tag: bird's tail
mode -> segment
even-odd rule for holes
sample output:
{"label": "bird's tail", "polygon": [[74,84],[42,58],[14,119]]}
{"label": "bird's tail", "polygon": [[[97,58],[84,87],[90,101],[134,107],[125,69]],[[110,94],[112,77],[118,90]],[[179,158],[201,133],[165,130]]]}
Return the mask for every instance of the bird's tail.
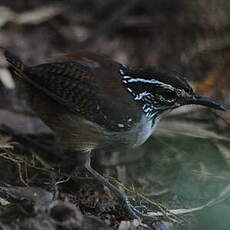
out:
{"label": "bird's tail", "polygon": [[4,49],[3,52],[4,55],[6,59],[10,66],[9,65],[9,70],[14,74],[20,77],[24,78],[24,72],[26,67],[24,63],[16,56],[11,52],[8,50]]}

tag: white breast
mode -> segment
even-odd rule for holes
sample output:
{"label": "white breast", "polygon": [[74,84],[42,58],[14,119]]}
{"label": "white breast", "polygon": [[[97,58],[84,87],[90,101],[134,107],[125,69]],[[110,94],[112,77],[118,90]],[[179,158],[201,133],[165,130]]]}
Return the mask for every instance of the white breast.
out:
{"label": "white breast", "polygon": [[122,132],[114,132],[106,133],[107,139],[109,144],[118,148],[120,146],[128,148],[134,148],[139,146],[143,144],[149,137],[154,131],[154,130],[159,119],[147,119],[146,114],[145,116],[144,112],[141,118],[130,130]]}
{"label": "white breast", "polygon": [[136,133],[136,137],[135,138],[133,147],[136,147],[142,145],[150,136],[154,131],[155,128],[158,121],[158,119],[152,120],[147,119],[145,115],[143,115],[140,121],[134,129],[136,129],[131,131],[132,132]]}

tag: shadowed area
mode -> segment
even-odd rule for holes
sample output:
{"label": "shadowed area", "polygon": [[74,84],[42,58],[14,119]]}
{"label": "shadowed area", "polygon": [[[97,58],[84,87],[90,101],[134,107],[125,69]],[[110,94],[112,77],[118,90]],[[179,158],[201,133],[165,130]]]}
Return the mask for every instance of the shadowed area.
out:
{"label": "shadowed area", "polygon": [[[58,59],[62,54],[80,49],[84,49],[110,57],[118,62],[133,67],[156,66],[168,73],[172,73],[188,80],[197,96],[201,94],[222,103],[226,111],[211,110],[197,105],[186,105],[169,113],[160,121],[155,133],[144,145],[131,151],[110,152],[97,150],[92,156],[92,166],[126,192],[134,205],[138,206],[138,210],[157,215],[162,222],[140,223],[132,218],[114,196],[81,167],[85,160],[82,155],[71,152],[60,144],[59,140],[31,110],[24,100],[23,87],[13,80],[1,52],[0,63],[0,227],[7,229],[82,229],[86,230],[95,229],[105,230],[116,229],[122,230],[135,229],[189,229],[193,230],[214,229],[229,229],[230,197],[229,179],[230,159],[230,126],[229,35],[230,6],[227,0],[218,0],[172,1],[168,0],[142,1],[107,0],[95,1],[91,0],[67,1],[41,1],[32,0],[24,1],[16,0],[12,2],[3,0],[0,3],[0,46],[9,48],[27,64],[31,65],[48,62],[54,57]],[[210,101],[200,98],[199,104],[207,105]],[[95,63],[85,61],[92,67],[97,67]],[[69,177],[76,166],[75,177]],[[121,94],[115,94],[118,99]],[[163,80],[161,75],[158,80]]]}

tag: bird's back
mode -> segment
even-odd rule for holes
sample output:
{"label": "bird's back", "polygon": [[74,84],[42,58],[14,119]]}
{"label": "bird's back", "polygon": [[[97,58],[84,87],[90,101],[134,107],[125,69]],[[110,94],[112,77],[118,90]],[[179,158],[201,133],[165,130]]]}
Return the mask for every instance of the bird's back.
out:
{"label": "bird's back", "polygon": [[27,100],[32,108],[50,128],[56,132],[64,141],[75,148],[83,149],[86,145],[96,148],[105,145],[109,146],[122,144],[132,145],[136,140],[136,136],[129,136],[129,132],[136,128],[137,124],[143,119],[143,112],[124,87],[119,71],[121,65],[105,57],[87,53],[80,52],[61,57],[52,62],[31,67],[24,66],[19,60],[8,52],[7,58],[23,81],[27,92]]}

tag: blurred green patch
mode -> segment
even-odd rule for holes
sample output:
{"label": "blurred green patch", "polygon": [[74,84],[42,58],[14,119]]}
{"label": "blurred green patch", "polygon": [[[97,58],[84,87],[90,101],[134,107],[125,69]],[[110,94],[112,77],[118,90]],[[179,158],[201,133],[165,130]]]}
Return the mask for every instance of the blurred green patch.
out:
{"label": "blurred green patch", "polygon": [[[140,183],[145,194],[151,199],[159,202],[169,209],[190,209],[204,205],[210,201],[217,199],[217,202],[211,207],[207,207],[199,211],[191,211],[190,215],[184,216],[188,222],[183,229],[229,229],[230,221],[230,191],[225,191],[224,195],[220,200],[218,197],[230,183],[230,173],[228,161],[226,154],[221,151],[222,149],[229,150],[229,143],[226,141],[219,141],[212,139],[205,139],[179,136],[175,137],[158,137],[154,136],[145,146],[145,156],[137,163],[132,164],[132,170],[138,172],[138,176],[136,176],[136,181]],[[163,190],[162,194],[158,191]],[[218,147],[223,145],[223,148]]]}

